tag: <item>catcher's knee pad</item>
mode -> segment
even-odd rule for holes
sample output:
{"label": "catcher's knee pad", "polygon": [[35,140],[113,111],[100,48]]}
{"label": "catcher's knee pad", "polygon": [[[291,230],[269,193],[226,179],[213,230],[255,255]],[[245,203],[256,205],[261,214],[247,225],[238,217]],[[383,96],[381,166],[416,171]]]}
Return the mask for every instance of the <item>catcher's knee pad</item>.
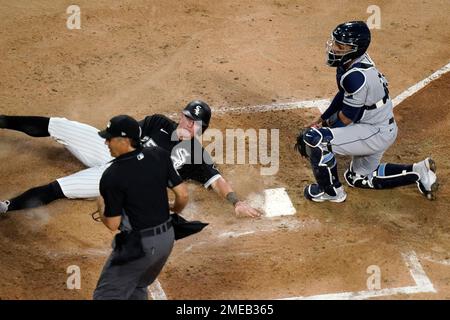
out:
{"label": "catcher's knee pad", "polygon": [[330,143],[333,138],[333,134],[329,128],[322,128],[318,129],[314,128],[308,128],[303,135],[303,143],[304,143],[307,156],[309,157],[313,166],[315,165],[333,167],[335,164],[335,160],[334,155],[332,151]]}
{"label": "catcher's knee pad", "polygon": [[408,185],[417,182],[420,178],[418,173],[412,171],[412,165],[407,165],[383,163],[379,165],[375,171],[369,175],[365,176],[354,173],[351,164],[344,174],[345,179],[348,184],[353,187],[379,189],[385,189]]}

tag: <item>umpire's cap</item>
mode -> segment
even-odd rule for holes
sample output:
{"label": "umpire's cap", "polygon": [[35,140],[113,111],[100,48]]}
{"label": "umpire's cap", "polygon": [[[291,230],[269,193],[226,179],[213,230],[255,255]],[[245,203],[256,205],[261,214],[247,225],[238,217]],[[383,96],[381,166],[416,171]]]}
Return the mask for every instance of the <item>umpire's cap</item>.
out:
{"label": "umpire's cap", "polygon": [[135,141],[139,141],[140,137],[141,130],[138,122],[133,118],[127,115],[119,115],[112,118],[109,122],[105,130],[98,132],[99,136],[105,139],[110,139],[116,137],[120,137],[129,138]]}
{"label": "umpire's cap", "polygon": [[208,128],[211,117],[211,110],[208,104],[200,100],[195,100],[190,102],[189,102],[186,107],[182,111],[185,116],[195,121],[201,121],[202,125],[202,132],[203,132]]}

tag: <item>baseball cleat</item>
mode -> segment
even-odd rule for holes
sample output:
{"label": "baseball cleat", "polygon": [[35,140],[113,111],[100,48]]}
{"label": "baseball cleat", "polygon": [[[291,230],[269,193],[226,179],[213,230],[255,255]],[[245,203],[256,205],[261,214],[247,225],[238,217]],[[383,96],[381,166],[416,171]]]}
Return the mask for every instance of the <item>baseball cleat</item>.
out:
{"label": "baseball cleat", "polygon": [[324,189],[317,184],[310,184],[305,187],[304,191],[304,195],[306,199],[316,202],[322,202],[327,201],[339,203],[345,201],[347,195],[345,191],[343,185],[337,188],[333,187],[335,195],[331,195],[325,192]]}
{"label": "baseball cleat", "polygon": [[431,158],[429,157],[424,160],[420,162],[413,164],[413,171],[419,174],[419,179],[417,182],[419,190],[428,200],[435,200],[439,185],[436,174],[435,175],[436,169],[436,162]]}
{"label": "baseball cleat", "polygon": [[0,201],[0,215],[6,213],[8,210],[9,204],[10,206],[10,201],[6,200],[4,201]]}

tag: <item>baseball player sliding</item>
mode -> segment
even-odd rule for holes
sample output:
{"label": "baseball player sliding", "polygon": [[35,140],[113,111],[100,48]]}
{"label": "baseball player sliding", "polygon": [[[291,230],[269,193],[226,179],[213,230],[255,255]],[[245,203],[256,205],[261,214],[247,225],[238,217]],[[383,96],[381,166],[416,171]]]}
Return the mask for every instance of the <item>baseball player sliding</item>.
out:
{"label": "baseball player sliding", "polygon": [[296,147],[302,156],[307,157],[310,161],[316,182],[305,187],[304,195],[307,199],[317,202],[329,201],[334,202],[344,202],[347,195],[338,177],[335,154],[348,155],[353,156],[350,166],[345,172],[344,176],[348,185],[352,187],[378,189],[390,188],[416,183],[421,193],[431,200],[435,199],[438,186],[435,163],[431,158],[412,164],[404,164],[380,163],[383,154],[394,142],[397,136],[397,127],[393,113],[393,104],[389,97],[388,84],[386,79],[377,69],[374,63],[366,52],[371,40],[370,30],[363,21],[352,21],[336,26],[327,45],[327,65],[337,68],[337,77],[338,92],[327,110],[307,128],[301,131],[297,139]]}
{"label": "baseball player sliding", "polygon": [[[99,130],[89,125],[61,118],[52,117],[18,116],[4,116],[0,117],[0,128],[15,130],[23,132],[33,137],[51,137],[63,145],[80,161],[88,168],[74,174],[64,177],[45,185],[30,189],[16,197],[5,201],[0,201],[0,215],[10,211],[36,207],[62,198],[77,199],[98,197],[100,179],[104,171],[110,166],[110,162],[113,158],[103,140],[98,134]],[[159,146],[171,152],[173,163],[183,180],[194,180],[203,184],[205,188],[213,187],[214,191],[227,200],[233,205],[236,216],[259,217],[261,213],[238,198],[230,185],[222,176],[215,166],[210,156],[203,148],[195,136],[200,135],[208,128],[211,117],[211,109],[205,102],[197,100],[191,102],[181,111],[179,124],[161,115],[148,116],[139,123],[142,132],[141,136],[144,146]]]}

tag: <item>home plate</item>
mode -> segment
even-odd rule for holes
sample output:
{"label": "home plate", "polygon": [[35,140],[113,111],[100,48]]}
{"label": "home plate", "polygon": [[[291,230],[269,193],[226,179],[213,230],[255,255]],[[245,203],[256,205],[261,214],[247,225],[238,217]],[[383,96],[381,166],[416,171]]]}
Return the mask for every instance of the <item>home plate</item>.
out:
{"label": "home plate", "polygon": [[293,215],[297,212],[291,201],[289,196],[284,188],[276,188],[274,189],[266,189],[261,193],[255,194],[251,194],[247,199],[250,205],[264,212],[264,216],[269,217],[282,216],[289,215]]}

